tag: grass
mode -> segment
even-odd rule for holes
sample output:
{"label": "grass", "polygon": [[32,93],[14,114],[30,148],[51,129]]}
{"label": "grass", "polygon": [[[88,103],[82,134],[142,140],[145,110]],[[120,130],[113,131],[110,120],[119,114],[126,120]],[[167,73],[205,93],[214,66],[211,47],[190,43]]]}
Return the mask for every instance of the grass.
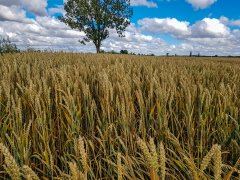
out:
{"label": "grass", "polygon": [[0,179],[129,179],[240,179],[240,146],[240,116],[239,112],[240,106],[240,59],[207,58],[163,57],[148,57],[121,55],[104,55],[52,53],[20,53],[22,54],[5,55],[0,57]]}

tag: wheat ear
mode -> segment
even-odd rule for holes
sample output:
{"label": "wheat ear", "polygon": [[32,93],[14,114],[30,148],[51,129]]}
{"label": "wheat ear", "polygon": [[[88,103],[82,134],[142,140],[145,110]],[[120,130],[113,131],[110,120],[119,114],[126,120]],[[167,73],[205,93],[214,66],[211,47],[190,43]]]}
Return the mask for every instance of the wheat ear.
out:
{"label": "wheat ear", "polygon": [[[137,141],[138,146],[139,146],[143,153],[143,154],[145,157],[150,167],[150,176],[151,180],[159,179],[158,176],[158,166],[159,168],[158,162],[150,152],[151,151],[151,152],[155,153],[156,152],[156,148],[153,142],[153,140],[149,145],[151,149],[152,148],[149,152],[149,149],[146,143],[140,138],[138,138]],[[149,140],[151,141],[151,139]]]}
{"label": "wheat ear", "polygon": [[222,166],[221,168],[222,164],[221,153],[221,148],[218,144],[216,147],[215,145],[214,160],[214,179],[216,180],[220,180],[221,178]]}
{"label": "wheat ear", "polygon": [[158,154],[157,153],[155,144],[153,138],[150,138],[149,143],[149,147],[153,161],[155,170],[158,170],[159,165],[158,162]]}
{"label": "wheat ear", "polygon": [[76,162],[70,162],[69,165],[69,167],[71,175],[71,180],[82,180],[87,179],[83,176],[85,175],[80,171],[79,170],[77,166]]}
{"label": "wheat ear", "polygon": [[207,154],[203,159],[201,164],[200,169],[202,172],[206,169],[210,162],[214,154],[214,153],[216,146],[217,145],[213,145],[213,146]]}
{"label": "wheat ear", "polygon": [[4,166],[5,169],[12,178],[14,180],[20,180],[20,169],[17,164],[15,160],[10,153],[7,147],[5,146],[1,143],[0,144],[0,150],[4,156],[5,160],[4,158],[5,165]]}
{"label": "wheat ear", "polygon": [[166,158],[164,146],[162,142],[160,144],[160,153],[159,154],[160,158],[160,162],[161,176],[161,180],[165,180],[166,172]]}
{"label": "wheat ear", "polygon": [[25,165],[23,165],[22,169],[23,173],[27,176],[25,177],[28,177],[33,180],[40,180],[40,179],[37,175],[29,166]]}
{"label": "wheat ear", "polygon": [[80,136],[78,140],[78,149],[80,153],[81,159],[81,163],[82,163],[85,176],[86,176],[88,169],[87,160],[87,156],[84,145],[84,141],[82,137]]}
{"label": "wheat ear", "polygon": [[118,180],[122,180],[123,179],[122,176],[123,172],[122,174],[122,170],[121,157],[121,153],[118,153],[117,156],[117,164],[118,176]]}

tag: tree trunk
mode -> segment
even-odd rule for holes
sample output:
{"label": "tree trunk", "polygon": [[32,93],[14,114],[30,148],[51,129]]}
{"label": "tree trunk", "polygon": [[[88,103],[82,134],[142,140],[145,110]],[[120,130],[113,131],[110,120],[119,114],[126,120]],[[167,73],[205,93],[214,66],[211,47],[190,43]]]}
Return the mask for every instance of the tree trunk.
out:
{"label": "tree trunk", "polygon": [[102,43],[99,42],[95,43],[95,45],[97,54],[98,53],[100,53],[100,50],[101,44]]}
{"label": "tree trunk", "polygon": [[97,53],[100,53],[100,46],[96,46],[96,49]]}

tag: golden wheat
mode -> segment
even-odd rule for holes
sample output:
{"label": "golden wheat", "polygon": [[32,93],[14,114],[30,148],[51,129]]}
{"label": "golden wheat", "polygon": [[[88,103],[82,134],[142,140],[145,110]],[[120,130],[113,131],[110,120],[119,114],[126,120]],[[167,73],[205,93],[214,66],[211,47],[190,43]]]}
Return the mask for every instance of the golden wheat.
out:
{"label": "golden wheat", "polygon": [[118,180],[123,180],[123,176],[122,178],[123,174],[122,169],[121,159],[121,155],[119,152],[117,155],[117,168],[118,176]]}
{"label": "golden wheat", "polygon": [[159,155],[160,159],[159,157],[160,162],[161,176],[161,180],[165,180],[166,172],[166,158],[164,146],[162,142],[160,144],[160,150]]}
{"label": "golden wheat", "polygon": [[[217,58],[157,57],[138,56],[61,53],[20,53],[0,55],[0,133],[1,151],[4,157],[0,159],[0,179],[9,179],[9,176],[19,179],[21,174],[24,178],[34,179],[30,172],[37,174],[40,179],[71,179],[71,177],[81,179],[146,179],[219,179],[223,178],[234,179],[239,177],[240,168],[238,162],[240,151],[240,127],[239,114],[240,59]],[[25,164],[31,167],[27,174]]]}
{"label": "golden wheat", "polygon": [[70,162],[69,165],[69,167],[71,175],[71,179],[74,180],[85,180],[86,179],[83,173],[80,171],[79,170],[77,166],[76,162]]}
{"label": "golden wheat", "polygon": [[23,172],[27,178],[28,179],[36,180],[40,180],[40,179],[36,174],[29,166],[25,165],[24,164],[22,168],[21,168]]}
{"label": "golden wheat", "polygon": [[4,166],[5,170],[6,170],[13,180],[18,180],[18,179],[20,180],[20,169],[17,164],[15,160],[10,153],[7,147],[5,146],[1,143],[0,144],[0,151],[4,156],[4,162],[5,162]]}
{"label": "golden wheat", "polygon": [[85,150],[83,138],[80,136],[78,140],[78,149],[80,153],[81,157],[81,162],[83,166],[83,169],[86,176],[88,170],[87,159],[87,155]]}

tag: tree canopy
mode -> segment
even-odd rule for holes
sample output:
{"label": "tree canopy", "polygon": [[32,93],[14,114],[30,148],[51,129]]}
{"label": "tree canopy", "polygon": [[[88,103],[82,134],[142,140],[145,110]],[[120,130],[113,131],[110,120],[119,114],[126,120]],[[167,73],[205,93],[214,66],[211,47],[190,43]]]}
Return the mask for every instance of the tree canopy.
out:
{"label": "tree canopy", "polygon": [[102,44],[102,41],[109,37],[109,29],[115,29],[120,37],[124,37],[124,32],[126,28],[130,23],[129,19],[132,15],[132,9],[130,6],[130,0],[69,0],[64,4],[64,8],[67,14],[59,18],[60,20],[69,26],[73,29],[77,29],[80,31],[85,32],[86,37],[79,41],[83,44],[92,41],[94,44],[98,53],[100,52],[100,48]]}

